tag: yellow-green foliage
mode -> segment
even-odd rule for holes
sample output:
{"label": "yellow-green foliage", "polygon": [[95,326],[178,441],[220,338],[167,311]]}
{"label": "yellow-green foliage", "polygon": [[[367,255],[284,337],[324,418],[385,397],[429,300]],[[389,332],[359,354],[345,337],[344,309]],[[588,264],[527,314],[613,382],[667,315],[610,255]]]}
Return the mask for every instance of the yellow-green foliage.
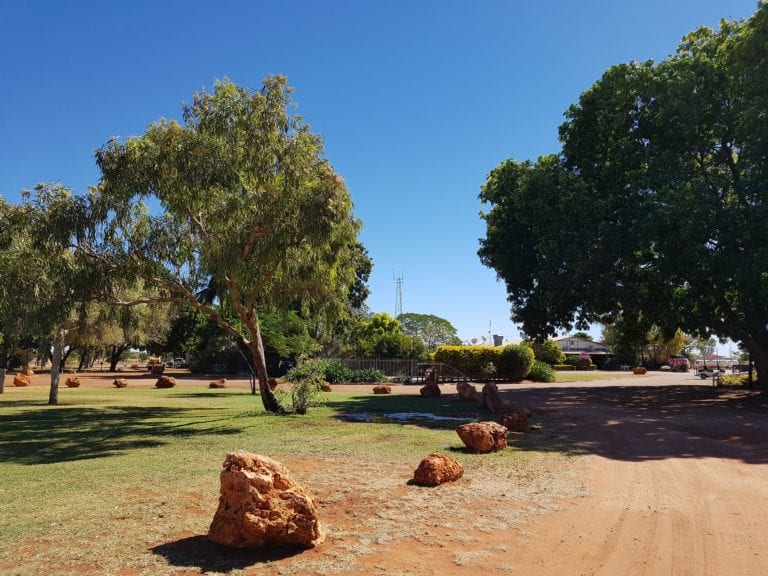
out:
{"label": "yellow-green foliage", "polygon": [[721,385],[728,386],[746,386],[748,383],[748,374],[743,374],[723,375],[721,378]]}
{"label": "yellow-green foliage", "polygon": [[[436,349],[434,357],[435,361],[449,365],[471,378],[492,377],[505,380],[518,381],[523,379],[528,373],[533,363],[534,357],[533,350],[527,346],[521,345],[510,345],[502,347],[478,346],[441,346]],[[496,371],[488,370],[492,366]]]}

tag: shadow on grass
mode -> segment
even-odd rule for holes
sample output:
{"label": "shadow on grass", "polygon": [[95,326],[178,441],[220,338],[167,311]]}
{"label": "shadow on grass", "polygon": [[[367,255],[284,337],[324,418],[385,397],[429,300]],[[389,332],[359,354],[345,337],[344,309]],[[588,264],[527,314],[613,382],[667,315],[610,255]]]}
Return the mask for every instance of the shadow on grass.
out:
{"label": "shadow on grass", "polygon": [[[71,407],[39,407],[35,409],[0,415],[0,462],[28,464],[43,464],[109,457],[134,449],[156,447],[179,438],[210,434],[222,435],[239,433],[239,428],[223,425],[220,417],[210,417],[210,412],[203,409],[184,409],[160,407],[121,407],[99,408]],[[203,412],[207,417],[196,413]]]}
{"label": "shadow on grass", "polygon": [[173,566],[199,569],[201,573],[216,572],[227,572],[247,568],[257,564],[261,564],[284,559],[300,554],[303,549],[280,549],[265,551],[255,551],[239,549],[232,549],[220,546],[211,541],[207,536],[197,535],[159,545],[151,548],[152,552],[163,557]]}
{"label": "shadow on grass", "polygon": [[702,385],[646,386],[626,386],[541,388],[504,392],[505,397],[526,404],[533,409],[533,421],[541,425],[538,433],[516,436],[509,445],[521,450],[549,451],[576,454],[593,454],[612,459],[628,461],[642,461],[672,458],[710,458],[733,459],[756,464],[768,463],[768,407],[757,391],[746,389],[719,389]]}
{"label": "shadow on grass", "polygon": [[339,418],[351,423],[414,425],[430,429],[453,430],[461,423],[481,419],[493,419],[489,413],[482,417],[479,404],[459,401],[456,395],[445,395],[438,398],[428,398],[412,395],[369,395],[340,400],[329,398],[324,401],[324,405],[334,410]]}

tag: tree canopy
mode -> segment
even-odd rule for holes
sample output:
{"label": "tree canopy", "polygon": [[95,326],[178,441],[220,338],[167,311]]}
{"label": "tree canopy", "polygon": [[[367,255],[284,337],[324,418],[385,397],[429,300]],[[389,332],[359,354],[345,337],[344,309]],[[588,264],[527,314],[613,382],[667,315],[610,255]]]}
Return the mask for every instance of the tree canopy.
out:
{"label": "tree canopy", "polygon": [[[100,244],[81,248],[106,264],[105,271],[116,270],[141,278],[153,295],[122,302],[127,305],[147,301],[163,301],[190,306],[209,316],[250,354],[266,410],[283,411],[268,386],[259,308],[271,305],[335,317],[347,304],[362,257],[357,235],[360,225],[352,213],[352,202],[344,182],[323,156],[323,142],[295,112],[284,76],[266,78],[261,89],[253,92],[225,80],[216,83],[213,92],[195,94],[191,104],[184,106],[182,123],[162,120],[150,125],[144,135],[110,142],[96,153],[103,177],[92,193],[95,221],[104,221]],[[159,214],[146,207],[151,199],[162,208]],[[216,298],[200,297],[212,285]]]}
{"label": "tree canopy", "polygon": [[662,62],[632,62],[611,67],[568,111],[560,132],[562,152],[531,162],[505,161],[492,171],[479,196],[491,208],[483,214],[488,230],[478,253],[483,263],[495,269],[506,284],[514,320],[522,323],[526,334],[544,338],[559,329],[584,329],[592,322],[612,323],[619,318],[632,322],[640,334],[657,325],[668,339],[679,326],[687,333],[705,336],[716,334],[744,344],[757,364],[760,385],[768,388],[768,134],[764,125],[768,106],[768,5],[761,4],[752,19],[736,22],[722,21],[718,30],[703,27],[684,37],[676,53]]}
{"label": "tree canopy", "polygon": [[428,349],[432,350],[441,345],[458,345],[462,343],[457,336],[457,330],[448,320],[432,314],[404,313],[396,317],[402,327],[403,333],[413,336],[417,336],[423,340]]}

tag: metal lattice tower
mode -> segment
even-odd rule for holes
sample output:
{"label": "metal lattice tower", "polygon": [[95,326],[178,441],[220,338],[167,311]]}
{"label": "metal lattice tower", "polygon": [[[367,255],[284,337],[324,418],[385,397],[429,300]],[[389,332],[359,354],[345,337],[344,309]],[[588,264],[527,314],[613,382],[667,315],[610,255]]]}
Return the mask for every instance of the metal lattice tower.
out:
{"label": "metal lattice tower", "polygon": [[402,274],[399,276],[393,276],[396,288],[395,301],[395,319],[403,313],[402,298],[402,292],[403,278]]}

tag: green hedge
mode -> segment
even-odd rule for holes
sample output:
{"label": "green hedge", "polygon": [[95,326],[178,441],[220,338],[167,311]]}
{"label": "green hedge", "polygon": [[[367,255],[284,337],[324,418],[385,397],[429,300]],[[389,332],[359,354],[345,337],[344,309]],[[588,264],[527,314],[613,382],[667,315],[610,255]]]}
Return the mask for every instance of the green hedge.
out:
{"label": "green hedge", "polygon": [[534,358],[533,350],[527,346],[521,345],[509,345],[504,347],[476,346],[441,346],[436,349],[434,357],[435,361],[446,364],[458,370],[469,378],[486,378],[491,377],[504,380],[519,381],[526,377],[531,368]]}

